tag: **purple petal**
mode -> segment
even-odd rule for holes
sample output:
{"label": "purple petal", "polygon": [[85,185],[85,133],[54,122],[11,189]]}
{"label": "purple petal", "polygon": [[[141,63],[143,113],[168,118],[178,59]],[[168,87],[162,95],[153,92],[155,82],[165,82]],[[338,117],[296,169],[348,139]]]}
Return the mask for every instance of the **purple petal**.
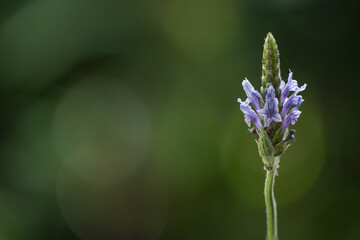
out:
{"label": "purple petal", "polygon": [[298,85],[297,81],[292,79],[293,74],[290,69],[289,71],[290,71],[288,78],[288,82],[286,84],[282,89],[281,95],[280,98],[280,102],[283,103],[286,99],[290,91],[299,92],[305,90],[306,86],[306,84],[299,88]]}
{"label": "purple petal", "polygon": [[290,91],[291,84],[293,83],[292,77],[293,73],[291,71],[291,69],[288,77],[288,81],[287,83],[282,90],[280,98],[281,103],[282,101],[283,103],[289,93]]}
{"label": "purple petal", "polygon": [[251,121],[253,122],[255,126],[259,129],[262,129],[262,125],[261,120],[254,110],[253,111],[249,105],[250,104],[250,100],[249,98],[244,102],[243,103],[239,97],[238,101],[240,104],[240,108],[243,113],[244,113],[245,117],[245,121],[250,128]]}
{"label": "purple petal", "polygon": [[275,96],[275,90],[272,85],[266,89],[265,90],[266,97],[266,101],[263,109],[261,109],[257,111],[259,115],[264,117],[264,123],[265,127],[269,127],[273,121],[277,122],[281,122],[282,120],[281,116],[279,113],[278,103],[278,99]]}
{"label": "purple petal", "polygon": [[304,101],[301,95],[296,95],[296,92],[289,96],[291,97],[285,100],[281,113],[284,117],[293,105],[297,105],[297,108],[301,107],[300,106]]}
{"label": "purple petal", "polygon": [[280,89],[283,90],[285,86],[285,82],[282,80],[280,84]]}
{"label": "purple petal", "polygon": [[255,109],[256,110],[260,109],[260,102],[263,100],[259,92],[255,90],[253,86],[251,84],[246,78],[244,81],[243,79],[242,85],[247,96],[250,101],[253,105]]}
{"label": "purple petal", "polygon": [[301,113],[302,112],[297,109],[298,108],[294,108],[290,110],[289,114],[285,117],[283,123],[282,122],[282,127],[285,131],[287,129],[291,122],[292,126],[293,125],[295,124]]}
{"label": "purple petal", "polygon": [[289,91],[293,91],[297,93],[305,90],[307,85],[308,84],[304,83],[303,86],[299,87],[301,88],[297,87],[293,90],[292,89]]}

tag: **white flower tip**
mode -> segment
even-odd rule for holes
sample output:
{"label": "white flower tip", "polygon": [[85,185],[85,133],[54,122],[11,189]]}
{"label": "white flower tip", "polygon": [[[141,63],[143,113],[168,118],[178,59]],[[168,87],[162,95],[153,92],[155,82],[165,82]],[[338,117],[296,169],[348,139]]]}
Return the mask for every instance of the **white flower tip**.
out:
{"label": "white flower tip", "polygon": [[249,84],[250,83],[246,77],[242,82],[243,87],[247,84]]}
{"label": "white flower tip", "polygon": [[270,85],[268,88],[268,90],[275,91],[274,87],[272,86],[274,85]]}
{"label": "white flower tip", "polygon": [[296,92],[304,91],[306,89],[307,85],[305,82],[299,89],[298,87],[298,90]]}
{"label": "white flower tip", "polygon": [[238,97],[237,102],[241,103],[242,102],[240,98],[239,99]]}

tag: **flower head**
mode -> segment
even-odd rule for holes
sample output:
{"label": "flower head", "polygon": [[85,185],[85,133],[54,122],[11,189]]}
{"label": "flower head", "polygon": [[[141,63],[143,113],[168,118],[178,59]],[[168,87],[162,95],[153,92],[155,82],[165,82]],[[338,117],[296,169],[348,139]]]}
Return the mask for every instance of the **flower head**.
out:
{"label": "flower head", "polygon": [[[295,139],[294,135],[295,131],[287,129],[291,124],[294,125],[297,121],[301,113],[299,107],[304,101],[303,97],[297,93],[305,90],[307,85],[299,87],[297,81],[293,79],[293,72],[289,72],[287,83],[281,80],[280,67],[280,63],[278,47],[274,38],[270,32],[265,40],[263,58],[262,76],[261,80],[262,86],[259,93],[247,79],[243,80],[242,85],[246,94],[247,98],[244,102],[238,99],[241,111],[244,113],[245,121],[250,128],[252,122],[257,129],[252,130],[258,138],[261,136],[267,136],[270,140],[273,147],[267,149],[274,149],[274,156],[278,156],[282,154],[289,145],[287,142],[292,139]],[[289,96],[290,92],[294,92]],[[254,109],[250,106],[250,102]]]}

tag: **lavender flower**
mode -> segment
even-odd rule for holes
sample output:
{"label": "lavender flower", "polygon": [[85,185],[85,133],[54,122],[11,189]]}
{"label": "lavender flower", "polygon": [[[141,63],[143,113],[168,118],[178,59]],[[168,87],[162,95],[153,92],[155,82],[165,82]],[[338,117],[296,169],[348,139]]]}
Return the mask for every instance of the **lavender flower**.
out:
{"label": "lavender flower", "polygon": [[246,78],[244,81],[243,79],[242,85],[247,96],[250,101],[253,105],[255,109],[256,110],[260,109],[260,102],[261,104],[263,100],[259,92],[255,90],[253,86],[251,84]]}
{"label": "lavender flower", "polygon": [[240,108],[242,112],[243,112],[245,117],[245,121],[250,128],[251,120],[257,128],[260,129],[262,128],[262,124],[260,119],[258,115],[256,114],[254,110],[253,111],[249,105],[250,101],[249,98],[244,102],[243,103],[239,97],[238,101],[240,104]]}
{"label": "lavender flower", "polygon": [[[247,98],[243,103],[239,97],[240,109],[244,114],[246,124],[250,127],[252,123],[255,127],[248,130],[256,136],[259,154],[264,164],[264,168],[267,173],[265,183],[265,197],[267,224],[267,240],[278,240],[277,217],[276,201],[274,195],[274,183],[281,156],[290,145],[289,140],[295,141],[295,130],[289,128],[290,124],[294,125],[300,116],[301,112],[299,108],[304,101],[303,97],[297,94],[306,89],[306,84],[299,87],[297,81],[293,79],[293,72],[289,72],[287,83],[281,80],[280,67],[280,63],[278,47],[272,34],[269,32],[265,40],[262,63],[262,72],[260,93],[254,89],[252,85],[247,79],[243,80],[242,85],[246,94]],[[290,92],[294,92],[290,96]],[[254,109],[250,106],[250,102]]]}
{"label": "lavender flower", "polygon": [[[297,81],[292,79],[292,72],[290,71],[287,85],[282,81],[279,88],[282,89],[280,97],[280,105],[279,100],[275,95],[275,89],[271,84],[265,91],[265,104],[259,92],[255,90],[251,83],[247,79],[243,80],[242,84],[245,92],[248,98],[243,103],[239,97],[240,109],[245,115],[245,121],[250,128],[251,121],[259,131],[264,127],[268,128],[275,122],[283,122],[282,127],[284,131],[288,128],[290,122],[294,125],[300,115],[298,110],[300,106],[304,101],[303,97],[301,95],[297,95],[298,92],[305,90],[307,85],[305,83],[302,87],[298,87]],[[291,91],[295,92],[288,98],[287,96]],[[250,103],[254,106],[256,112],[251,108]],[[281,109],[281,115],[279,111],[279,106]],[[292,111],[288,112],[293,107]],[[284,123],[282,118],[282,117],[284,118]]]}
{"label": "lavender flower", "polygon": [[301,113],[302,112],[296,109],[298,108],[294,108],[290,110],[289,114],[285,117],[283,122],[282,123],[282,127],[283,129],[287,129],[291,122],[292,126],[293,125],[295,124]]}
{"label": "lavender flower", "polygon": [[290,69],[289,71],[290,71],[288,78],[288,81],[286,85],[284,81],[281,81],[280,89],[282,90],[281,93],[280,101],[282,104],[288,95],[290,91],[299,92],[305,90],[306,86],[306,84],[305,84],[300,88],[299,89],[297,81],[292,79],[293,74]]}
{"label": "lavender flower", "polygon": [[299,108],[301,104],[304,100],[303,100],[302,96],[295,95],[297,94],[296,92],[289,96],[291,97],[286,99],[282,107],[281,115],[284,116],[285,116],[290,109],[293,105],[297,105],[297,108]]}
{"label": "lavender flower", "polygon": [[[249,132],[254,132],[257,137],[260,136],[262,131],[266,131],[266,136],[271,140],[274,150],[274,156],[280,156],[290,144],[287,144],[289,138],[289,128],[290,124],[294,125],[297,121],[301,113],[299,107],[304,101],[303,97],[297,93],[305,90],[306,84],[300,87],[297,81],[293,79],[293,72],[289,71],[287,83],[281,80],[279,54],[276,42],[272,35],[268,33],[264,46],[262,74],[262,85],[260,93],[255,89],[248,79],[243,80],[242,85],[247,97],[244,102],[239,99],[240,109],[244,114],[246,123],[249,127],[253,124],[257,128]],[[291,139],[295,139],[292,135]],[[289,96],[292,91],[293,93]]]}

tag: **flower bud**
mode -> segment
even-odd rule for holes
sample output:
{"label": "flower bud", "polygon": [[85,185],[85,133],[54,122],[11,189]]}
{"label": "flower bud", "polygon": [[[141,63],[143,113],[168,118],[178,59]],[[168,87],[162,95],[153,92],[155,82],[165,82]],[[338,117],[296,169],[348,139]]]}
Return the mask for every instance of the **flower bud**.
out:
{"label": "flower bud", "polygon": [[279,96],[281,92],[280,87],[281,80],[280,69],[280,60],[278,47],[276,42],[275,39],[271,33],[268,33],[264,44],[262,63],[262,78],[261,76],[262,83],[262,87],[261,92],[264,97],[265,93],[264,90],[269,87],[269,84],[273,86],[276,92],[276,96],[278,97]]}
{"label": "flower bud", "polygon": [[258,150],[266,169],[271,170],[273,166],[274,158],[274,148],[271,140],[268,135],[266,131],[262,130],[264,131],[260,131],[260,133],[259,138],[257,142],[258,144]]}

